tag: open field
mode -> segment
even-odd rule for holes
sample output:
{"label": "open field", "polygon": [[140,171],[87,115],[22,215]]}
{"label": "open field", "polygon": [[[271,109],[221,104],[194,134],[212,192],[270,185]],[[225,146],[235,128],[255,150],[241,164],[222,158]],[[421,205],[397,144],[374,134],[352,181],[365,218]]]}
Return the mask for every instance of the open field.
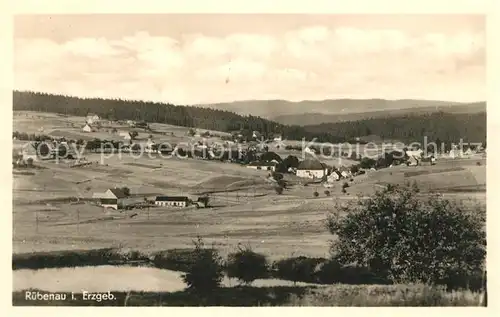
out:
{"label": "open field", "polygon": [[[196,236],[202,236],[207,243],[215,243],[223,254],[234,250],[239,243],[250,243],[255,251],[268,255],[271,260],[296,255],[327,257],[330,236],[325,226],[326,214],[335,209],[335,203],[357,199],[356,195],[367,196],[388,183],[417,182],[424,191],[435,190],[454,199],[463,200],[472,199],[482,204],[486,203],[486,160],[482,158],[453,160],[438,160],[437,165],[413,167],[400,166],[370,172],[354,178],[345,194],[341,193],[342,181],[334,184],[329,198],[324,193],[325,189],[321,184],[299,185],[305,181],[293,176],[285,176],[294,184],[281,195],[276,194],[272,184],[267,180],[268,172],[249,169],[236,164],[190,159],[147,157],[134,158],[127,154],[101,158],[100,154],[86,154],[87,159],[96,163],[86,167],[70,168],[68,163],[47,161],[39,162],[44,169],[31,170],[24,174],[13,172],[13,248],[15,253],[60,250],[124,247],[146,251],[191,247]],[[196,199],[198,195],[209,192],[211,208],[197,209],[190,207],[183,209],[155,208],[122,212],[106,212],[88,202],[94,192],[104,192],[107,188],[128,186],[132,194],[147,197],[159,194],[186,195]],[[67,133],[86,134],[64,124],[68,122],[82,122],[83,118],[31,113],[31,117],[14,116],[14,129],[23,132],[36,131],[42,125],[46,132],[51,129]],[[154,139],[173,138],[166,132],[172,132],[180,138],[187,128],[153,124],[153,129],[167,133],[154,135]],[[299,152],[279,150],[280,155],[294,154],[300,156]],[[313,191],[318,191],[319,197],[313,198]],[[341,164],[349,165],[347,159]],[[22,142],[14,141],[18,147]]]}

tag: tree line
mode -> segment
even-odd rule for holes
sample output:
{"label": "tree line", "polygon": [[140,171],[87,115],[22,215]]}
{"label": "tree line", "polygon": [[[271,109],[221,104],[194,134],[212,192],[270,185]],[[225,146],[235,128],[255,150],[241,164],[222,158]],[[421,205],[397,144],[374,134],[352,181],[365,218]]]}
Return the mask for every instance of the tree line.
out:
{"label": "tree line", "polygon": [[486,143],[486,112],[470,114],[456,114],[440,112],[435,113],[407,115],[397,117],[385,118],[375,118],[356,121],[318,124],[304,127],[311,133],[323,131],[328,131],[333,134],[342,134],[346,139],[374,135],[378,136],[384,140],[397,140],[403,142],[418,142],[423,143],[424,136],[428,137],[428,142],[435,142],[439,144],[443,143],[448,144],[453,143],[458,144],[462,138],[464,142],[481,142]]}
{"label": "tree line", "polygon": [[238,132],[247,137],[251,138],[253,131],[259,131],[265,138],[271,138],[276,134],[280,134],[285,138],[291,140],[313,140],[315,137],[317,142],[343,143],[353,141],[360,137],[374,135],[378,136],[385,140],[398,140],[404,142],[422,142],[425,135],[429,142],[457,143],[462,139],[467,142],[486,142],[486,112],[470,114],[455,114],[440,112],[425,114],[411,114],[388,118],[376,118],[345,122],[329,123],[308,126],[286,125],[252,115],[244,116],[228,111],[192,106],[179,106],[167,103],[117,99],[84,98],[35,92],[13,91],[13,110],[49,112],[78,116],[85,116],[90,112],[110,120],[133,120],[143,122],[154,122],[226,132]]}
{"label": "tree line", "polygon": [[132,100],[91,98],[84,98],[35,92],[13,91],[13,109],[19,111],[30,111],[49,112],[77,116],[85,116],[89,113],[94,113],[105,119],[112,120],[133,120],[143,122],[153,122],[227,132],[239,131],[244,135],[251,136],[254,131],[258,131],[264,136],[270,138],[276,134],[280,134],[289,139],[301,140],[303,138],[310,140],[316,137],[322,142],[343,142],[344,138],[340,135],[320,132],[310,133],[302,127],[284,125],[262,118],[250,115],[244,116],[232,112],[201,107],[189,106],[178,106],[168,103],[164,103]]}

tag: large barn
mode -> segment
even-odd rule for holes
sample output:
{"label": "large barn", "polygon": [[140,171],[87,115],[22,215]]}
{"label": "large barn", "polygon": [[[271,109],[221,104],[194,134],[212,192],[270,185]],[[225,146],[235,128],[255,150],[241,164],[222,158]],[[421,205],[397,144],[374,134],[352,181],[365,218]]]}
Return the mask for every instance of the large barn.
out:
{"label": "large barn", "polygon": [[155,205],[160,206],[168,206],[183,207],[187,207],[189,204],[189,198],[185,196],[157,196],[155,200]]}

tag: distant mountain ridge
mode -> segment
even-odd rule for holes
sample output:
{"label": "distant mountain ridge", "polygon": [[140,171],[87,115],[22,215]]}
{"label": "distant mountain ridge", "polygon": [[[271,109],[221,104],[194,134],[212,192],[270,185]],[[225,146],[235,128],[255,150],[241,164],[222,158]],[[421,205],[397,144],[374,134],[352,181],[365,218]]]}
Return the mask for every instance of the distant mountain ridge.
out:
{"label": "distant mountain ridge", "polygon": [[[413,112],[424,111],[420,113],[399,115],[397,111],[404,107],[384,111],[385,116],[380,118],[360,119],[360,112],[356,114],[355,120],[321,124],[319,119],[311,125],[305,125],[307,115],[303,112],[315,110],[305,108],[300,115],[302,125],[287,125],[253,115],[246,116],[226,110],[211,107],[177,106],[165,103],[131,100],[92,98],[80,98],[73,96],[56,95],[46,93],[13,91],[13,111],[38,111],[80,116],[86,116],[89,112],[111,120],[132,120],[163,123],[174,125],[226,132],[238,132],[250,137],[256,130],[267,136],[281,135],[288,140],[315,140],[319,142],[342,143],[356,140],[361,137],[372,136],[384,140],[400,140],[406,142],[420,141],[423,137],[448,143],[457,142],[462,139],[472,142],[482,142],[486,140],[486,111],[470,113],[479,109],[485,109],[484,103],[476,103],[477,109],[470,105],[456,104],[451,107],[449,103],[438,102],[432,106],[431,113],[427,113],[425,109],[414,108]],[[435,111],[439,106],[451,109],[457,113]],[[394,107],[397,103],[382,100],[374,105],[387,104]],[[274,103],[283,106],[283,101],[268,101],[268,105]],[[349,111],[357,110],[361,111],[360,107],[353,107]],[[409,104],[417,101],[408,101]],[[350,103],[354,104],[360,100]]]}
{"label": "distant mountain ridge", "polygon": [[308,100],[297,102],[282,100],[257,100],[239,101],[206,105],[199,106],[234,112],[240,114],[251,114],[255,116],[263,117],[283,124],[304,125],[323,123],[348,121],[391,116],[398,116],[406,114],[420,114],[436,112],[459,113],[474,113],[486,111],[486,102],[464,103],[444,101],[404,99],[398,100],[372,99],[332,99],[328,100]]}
{"label": "distant mountain ridge", "polygon": [[430,107],[410,108],[374,111],[358,113],[344,113],[336,114],[314,113],[308,113],[297,115],[293,114],[289,115],[284,115],[273,117],[272,120],[282,124],[293,125],[302,125],[300,126],[312,125],[324,123],[331,123],[372,119],[398,117],[405,115],[420,115],[441,112],[453,114],[470,114],[486,112],[486,102],[479,102],[475,103],[460,105],[451,105]]}

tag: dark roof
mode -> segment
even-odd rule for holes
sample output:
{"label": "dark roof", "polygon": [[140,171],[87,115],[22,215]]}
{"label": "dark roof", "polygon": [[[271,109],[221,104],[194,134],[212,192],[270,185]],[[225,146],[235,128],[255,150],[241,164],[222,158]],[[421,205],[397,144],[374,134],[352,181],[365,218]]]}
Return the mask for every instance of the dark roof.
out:
{"label": "dark roof", "polygon": [[323,170],[325,169],[325,165],[319,161],[317,160],[310,159],[306,159],[300,163],[297,169],[300,170]]}
{"label": "dark roof", "polygon": [[108,189],[118,198],[125,198],[126,196],[125,194],[121,189],[117,188],[111,188],[113,189]]}
{"label": "dark roof", "polygon": [[281,156],[274,152],[269,151],[262,154],[261,153],[260,159],[261,161],[265,161],[269,162],[273,160],[276,160],[277,162],[281,162],[282,160]]}
{"label": "dark roof", "polygon": [[156,201],[183,201],[187,202],[189,200],[188,197],[184,196],[156,196]]}

